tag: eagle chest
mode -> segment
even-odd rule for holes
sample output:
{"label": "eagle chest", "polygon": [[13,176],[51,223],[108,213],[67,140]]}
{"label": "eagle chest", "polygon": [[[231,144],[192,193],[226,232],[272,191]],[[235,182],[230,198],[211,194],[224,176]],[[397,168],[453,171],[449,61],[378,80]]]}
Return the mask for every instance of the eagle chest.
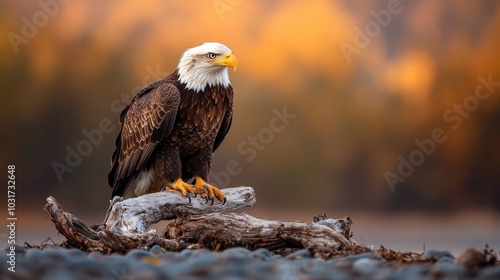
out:
{"label": "eagle chest", "polygon": [[215,90],[208,90],[204,92],[196,92],[188,91],[183,97],[181,94],[181,100],[178,113],[178,121],[173,137],[174,142],[181,144],[182,149],[186,152],[193,152],[201,147],[205,147],[212,146],[230,105],[229,97]]}

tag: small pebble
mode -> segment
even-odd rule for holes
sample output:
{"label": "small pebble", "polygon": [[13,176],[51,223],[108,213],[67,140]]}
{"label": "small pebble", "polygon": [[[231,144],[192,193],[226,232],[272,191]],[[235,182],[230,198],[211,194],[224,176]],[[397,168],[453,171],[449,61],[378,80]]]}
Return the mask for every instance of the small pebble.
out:
{"label": "small pebble", "polygon": [[306,258],[308,259],[311,258],[311,254],[309,250],[305,249],[301,249],[299,250],[294,252],[286,256],[285,259],[292,260],[298,260]]}
{"label": "small pebble", "polygon": [[436,261],[443,257],[447,257],[454,258],[454,257],[451,253],[451,252],[444,250],[427,250],[422,256],[422,260],[429,261]]}
{"label": "small pebble", "polygon": [[65,252],[70,255],[70,257],[74,258],[75,259],[80,258],[84,258],[88,256],[86,253],[78,249],[72,248],[74,249],[69,249]]}
{"label": "small pebble", "polygon": [[209,268],[217,262],[219,254],[213,253],[207,250],[206,251],[198,253],[194,253],[191,258],[187,261],[191,267],[195,267],[197,268],[201,267],[205,268]]}
{"label": "small pebble", "polygon": [[97,261],[103,261],[106,257],[106,256],[99,252],[92,252],[87,255],[89,257],[87,258],[93,259]]}
{"label": "small pebble", "polygon": [[166,251],[166,250],[159,246],[160,245],[155,245],[151,248],[150,252],[154,255],[159,255],[167,252]]}
{"label": "small pebble", "polygon": [[289,264],[294,267],[297,272],[301,275],[303,275],[302,279],[306,278],[319,279],[324,279],[328,273],[328,269],[324,266],[324,262],[318,259],[308,258],[297,260],[292,262],[288,261]]}
{"label": "small pebble", "polygon": [[443,263],[455,263],[455,259],[451,257],[447,256],[444,256],[440,258],[436,263],[440,264]]}
{"label": "small pebble", "polygon": [[395,279],[425,279],[425,276],[428,275],[430,268],[428,264],[422,264],[418,265],[412,265],[402,266],[396,269],[395,270],[393,275]]}
{"label": "small pebble", "polygon": [[207,249],[197,249],[199,250],[195,250],[191,253],[189,258],[187,259],[197,258],[201,256],[209,255],[213,255],[217,254]]}
{"label": "small pebble", "polygon": [[198,250],[189,249],[185,249],[181,251],[179,255],[182,258],[186,259],[190,257],[193,253],[194,252]]}
{"label": "small pebble", "polygon": [[125,256],[128,258],[130,258],[139,260],[143,258],[143,257],[152,256],[153,256],[151,252],[147,250],[141,249],[131,249]]}
{"label": "small pebble", "polygon": [[379,269],[380,265],[380,261],[369,258],[362,258],[355,260],[353,264],[353,269],[359,273],[363,275],[369,275],[376,272]]}
{"label": "small pebble", "polygon": [[226,260],[231,261],[240,261],[238,262],[245,261],[249,261],[253,258],[250,256],[250,252],[248,249],[240,247],[233,247],[235,248],[230,248],[223,251],[220,255],[220,259],[226,261]]}
{"label": "small pebble", "polygon": [[331,259],[326,261],[325,264],[328,267],[335,268],[333,269],[338,269],[349,270],[352,266],[353,260],[346,257],[342,257],[342,258]]}
{"label": "small pebble", "polygon": [[453,279],[465,275],[466,269],[463,265],[454,263],[437,263],[431,266],[430,273],[432,275],[439,276],[437,277],[443,276],[446,278]]}
{"label": "small pebble", "polygon": [[272,254],[271,253],[268,249],[264,248],[260,248],[250,253],[250,256],[255,259],[264,261],[273,258]]}

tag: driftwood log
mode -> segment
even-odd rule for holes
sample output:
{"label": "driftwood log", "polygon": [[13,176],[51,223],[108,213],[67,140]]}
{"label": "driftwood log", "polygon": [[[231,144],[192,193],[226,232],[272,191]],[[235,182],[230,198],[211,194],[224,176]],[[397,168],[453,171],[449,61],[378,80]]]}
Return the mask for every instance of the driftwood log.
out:
{"label": "driftwood log", "polygon": [[[59,232],[66,237],[63,246],[77,248],[87,251],[97,251],[105,253],[124,252],[134,248],[149,248],[156,244],[169,251],[177,251],[187,248],[207,248],[213,250],[220,250],[231,247],[240,246],[250,249],[265,248],[274,251],[293,250],[304,248],[323,255],[352,245],[350,227],[352,222],[349,217],[338,219],[328,219],[324,216],[317,216],[309,223],[294,222],[270,221],[243,214],[229,212],[244,207],[251,207],[255,202],[255,191],[250,187],[224,188],[228,203],[221,205],[219,201],[212,205],[199,197],[191,198],[191,203],[178,192],[159,192],[125,200],[116,196],[111,202],[103,223],[90,227],[73,215],[65,211],[54,197],[48,197],[45,209]],[[155,230],[148,230],[149,226],[163,220],[168,221],[165,231],[160,237]]]}

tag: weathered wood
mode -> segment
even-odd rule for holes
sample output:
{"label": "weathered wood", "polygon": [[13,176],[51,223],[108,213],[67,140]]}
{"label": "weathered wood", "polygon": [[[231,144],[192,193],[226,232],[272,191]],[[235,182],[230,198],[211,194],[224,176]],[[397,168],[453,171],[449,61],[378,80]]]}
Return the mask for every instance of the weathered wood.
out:
{"label": "weathered wood", "polygon": [[166,230],[166,236],[171,239],[182,240],[192,243],[202,244],[210,249],[227,248],[237,246],[242,246],[251,249],[264,247],[273,250],[285,247],[302,248],[308,248],[315,246],[329,248],[341,246],[348,246],[352,243],[349,240],[350,218],[338,219],[327,219],[309,223],[295,222],[272,221],[261,219],[245,214],[228,213],[218,214],[211,213],[203,216],[194,216],[189,220],[178,219],[168,224]]}
{"label": "weathered wood", "polygon": [[48,213],[56,228],[67,240],[61,244],[64,247],[75,247],[87,251],[97,251],[105,253],[120,252],[125,252],[130,249],[135,248],[146,248],[152,245],[157,244],[168,250],[177,250],[180,245],[176,242],[162,238],[151,232],[140,235],[126,234],[122,236],[117,236],[107,231],[96,231],[71,214],[64,211],[58,202],[53,197],[49,197],[44,209]]}
{"label": "weathered wood", "polygon": [[199,215],[232,211],[244,207],[251,207],[255,202],[255,193],[252,187],[240,187],[238,188],[230,188],[224,189],[227,201],[223,206],[220,201],[216,201],[213,205],[200,197],[191,198],[191,203],[188,203],[188,198],[182,196],[179,191],[164,192],[160,192],[144,195],[136,198],[124,200],[113,200],[104,223],[107,230],[114,234],[119,235],[129,233],[144,234],[149,226],[163,220],[175,219],[177,217],[188,217],[192,215]]}
{"label": "weathered wood", "polygon": [[[111,202],[103,224],[90,227],[71,214],[66,212],[53,197],[48,197],[45,208],[58,231],[66,237],[65,247],[75,247],[89,251],[98,251],[106,253],[125,252],[133,248],[148,248],[156,244],[169,251],[177,251],[187,247],[217,250],[237,246],[242,246],[250,249],[263,248],[274,250],[285,248],[307,248],[313,250],[320,247],[322,252],[352,245],[350,228],[351,222],[349,217],[337,220],[324,217],[308,223],[273,221],[256,218],[246,214],[224,213],[244,207],[249,207],[255,203],[255,191],[250,187],[223,189],[228,202],[224,205],[217,201],[212,205],[199,197],[192,197],[190,204],[188,198],[181,196],[179,192],[159,192],[125,200],[115,197]],[[158,236],[154,230],[147,230],[151,225],[163,220],[168,221],[164,236]]]}

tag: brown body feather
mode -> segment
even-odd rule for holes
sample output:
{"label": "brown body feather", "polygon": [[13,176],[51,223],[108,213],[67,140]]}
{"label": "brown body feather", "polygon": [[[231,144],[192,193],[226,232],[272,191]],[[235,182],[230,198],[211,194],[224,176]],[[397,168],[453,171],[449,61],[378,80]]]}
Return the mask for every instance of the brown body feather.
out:
{"label": "brown body feather", "polygon": [[[233,91],[231,86],[225,87],[219,86],[207,87],[201,93],[186,89],[185,85],[178,83],[178,73],[175,71],[167,77],[145,86],[122,112],[120,116],[121,130],[116,141],[116,147],[112,157],[112,168],[108,176],[109,185],[113,188],[112,198],[117,195],[126,198],[157,191],[179,178],[187,179],[198,176],[206,181],[210,170],[212,154],[219,146],[227,133],[231,124],[232,116]],[[150,182],[140,182],[145,174],[151,175]]]}

